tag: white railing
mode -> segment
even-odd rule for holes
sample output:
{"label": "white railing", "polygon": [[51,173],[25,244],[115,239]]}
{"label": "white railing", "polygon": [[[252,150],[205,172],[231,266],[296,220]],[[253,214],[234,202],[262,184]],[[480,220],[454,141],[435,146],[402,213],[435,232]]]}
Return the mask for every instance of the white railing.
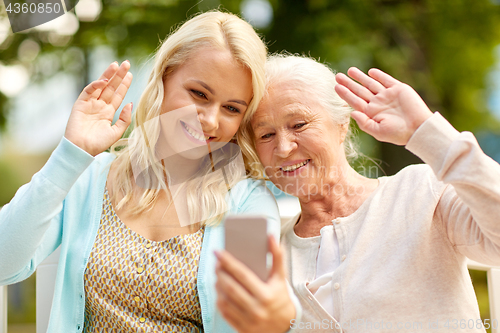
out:
{"label": "white railing", "polygon": [[495,323],[495,326],[492,325],[491,330],[492,333],[500,333],[500,267],[493,267],[475,262],[476,261],[468,260],[468,268],[471,269],[485,271],[487,272],[487,278],[488,292],[490,312],[490,324],[491,322]]}
{"label": "white railing", "polygon": [[[51,306],[57,268],[57,262],[59,255],[59,249],[41,263],[37,270],[36,305],[36,329],[37,333],[45,333],[47,329]],[[481,264],[470,260],[467,266],[471,269],[479,270],[487,272],[487,278],[490,312],[490,324],[496,323],[500,324],[500,267],[493,267]],[[0,286],[0,333],[7,333],[7,286]],[[494,329],[492,325],[491,333],[500,333],[500,327]]]}
{"label": "white railing", "polygon": [[0,333],[7,333],[7,298],[8,300],[7,293],[7,286],[0,286]]}
{"label": "white railing", "polygon": [[[45,333],[47,329],[53,295],[59,255],[59,249],[37,267],[36,292],[36,329],[37,333]],[[500,267],[493,267],[481,264],[473,261],[468,261],[468,268],[487,272],[487,277],[488,291],[490,310],[490,323],[496,323],[500,326]],[[7,333],[7,286],[0,286],[0,333]],[[500,333],[500,327],[492,328],[491,333]],[[288,217],[283,216],[283,221]]]}
{"label": "white railing", "polygon": [[58,262],[60,253],[60,248],[59,248],[48,257],[37,267],[36,286],[36,333],[46,333],[47,331],[55,285]]}

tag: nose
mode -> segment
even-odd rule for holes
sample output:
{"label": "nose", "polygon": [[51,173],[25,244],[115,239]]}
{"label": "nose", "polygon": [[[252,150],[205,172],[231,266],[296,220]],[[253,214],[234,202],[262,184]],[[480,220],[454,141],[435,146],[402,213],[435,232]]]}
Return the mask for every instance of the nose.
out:
{"label": "nose", "polygon": [[275,149],[275,155],[283,159],[289,157],[297,147],[297,143],[295,141],[292,136],[286,133],[277,133],[277,138],[278,140],[277,145]]}
{"label": "nose", "polygon": [[218,129],[219,123],[219,108],[215,104],[210,106],[200,107],[198,109],[198,118],[202,126],[202,130],[208,134],[212,134]]}

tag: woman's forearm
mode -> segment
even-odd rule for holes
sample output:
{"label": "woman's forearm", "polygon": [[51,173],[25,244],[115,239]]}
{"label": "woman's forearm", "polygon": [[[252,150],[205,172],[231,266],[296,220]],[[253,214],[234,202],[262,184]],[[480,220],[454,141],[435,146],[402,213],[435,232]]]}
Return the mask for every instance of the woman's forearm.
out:
{"label": "woman's forearm", "polygon": [[34,176],[30,182],[19,189],[12,200],[0,210],[0,284],[10,284],[25,279],[35,271],[37,265],[59,245],[62,234],[62,219],[63,201],[71,188],[78,178],[92,162],[94,158],[63,138],[43,168]]}
{"label": "woman's forearm", "polygon": [[437,209],[451,242],[455,245],[460,252],[474,260],[494,264],[500,264],[500,165],[485,154],[481,149],[472,133],[468,132],[458,132],[440,115],[436,113],[417,130],[407,144],[406,148],[418,156],[431,167],[439,180],[452,186],[446,188],[440,199]]}

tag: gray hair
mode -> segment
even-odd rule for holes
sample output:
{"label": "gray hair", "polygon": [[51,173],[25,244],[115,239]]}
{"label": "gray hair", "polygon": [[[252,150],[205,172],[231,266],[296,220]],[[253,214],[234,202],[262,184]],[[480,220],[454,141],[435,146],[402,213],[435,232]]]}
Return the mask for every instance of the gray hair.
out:
{"label": "gray hair", "polygon": [[348,124],[348,129],[344,143],[345,155],[349,162],[356,160],[359,156],[355,142],[352,126],[350,126],[350,114],[352,109],[343,99],[339,97],[335,90],[336,81],[334,72],[328,66],[308,57],[288,54],[274,54],[269,56],[265,66],[266,74],[266,87],[285,82],[288,84],[297,84],[300,88],[310,94],[328,112],[335,123],[341,125]]}

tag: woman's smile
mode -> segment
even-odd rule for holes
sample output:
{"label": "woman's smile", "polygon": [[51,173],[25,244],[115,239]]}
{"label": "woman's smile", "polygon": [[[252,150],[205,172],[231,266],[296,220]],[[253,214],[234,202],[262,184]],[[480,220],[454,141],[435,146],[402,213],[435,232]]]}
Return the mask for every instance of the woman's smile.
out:
{"label": "woman's smile", "polygon": [[311,160],[312,159],[305,159],[307,160],[297,161],[297,160],[284,163],[280,168],[281,171],[283,171],[283,175],[288,176],[294,176],[296,175],[303,170],[304,170]]}
{"label": "woman's smile", "polygon": [[205,144],[215,139],[215,137],[207,136],[204,134],[200,134],[199,131],[192,127],[192,126],[181,120],[180,119],[180,123],[187,138],[194,143],[198,144],[199,145]]}

